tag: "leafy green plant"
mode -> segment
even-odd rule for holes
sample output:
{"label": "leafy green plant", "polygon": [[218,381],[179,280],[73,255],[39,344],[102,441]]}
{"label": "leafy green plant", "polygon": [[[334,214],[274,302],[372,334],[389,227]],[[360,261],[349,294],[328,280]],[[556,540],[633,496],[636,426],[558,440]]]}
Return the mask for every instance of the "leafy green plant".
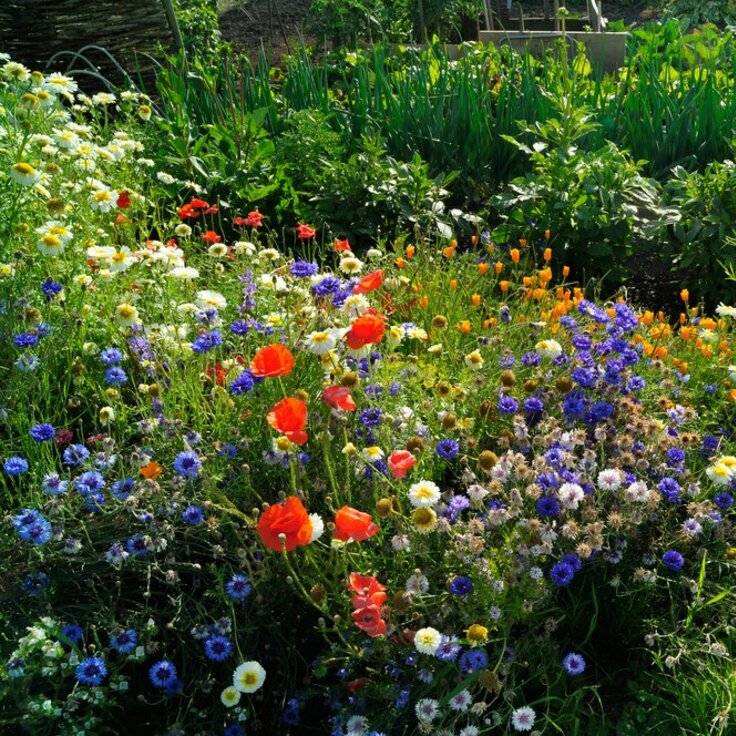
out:
{"label": "leafy green plant", "polygon": [[736,0],[666,0],[664,4],[664,12],[665,18],[671,17],[684,20],[694,26],[709,23],[721,25],[736,24]]}
{"label": "leafy green plant", "polygon": [[566,261],[588,276],[609,273],[616,279],[625,279],[628,270],[626,260],[632,255],[635,244],[640,248],[662,229],[665,217],[675,218],[675,213],[665,211],[661,206],[661,191],[656,182],[641,175],[641,162],[636,162],[611,142],[594,151],[585,151],[580,143],[598,128],[589,112],[576,108],[557,118],[530,126],[522,126],[523,140],[510,136],[505,138],[529,157],[533,171],[511,181],[506,189],[491,199],[491,205],[499,210],[503,222],[491,235],[498,243],[508,243],[522,237],[540,238],[546,229],[550,230],[556,242],[564,248]]}
{"label": "leafy green plant", "polygon": [[710,163],[703,172],[688,172],[681,167],[676,167],[668,184],[669,204],[681,213],[681,220],[672,226],[671,254],[673,269],[679,276],[684,286],[694,287],[711,302],[733,300],[736,295],[735,287],[723,279],[724,271],[736,266],[736,250],[733,239],[736,234],[736,164],[731,160]]}

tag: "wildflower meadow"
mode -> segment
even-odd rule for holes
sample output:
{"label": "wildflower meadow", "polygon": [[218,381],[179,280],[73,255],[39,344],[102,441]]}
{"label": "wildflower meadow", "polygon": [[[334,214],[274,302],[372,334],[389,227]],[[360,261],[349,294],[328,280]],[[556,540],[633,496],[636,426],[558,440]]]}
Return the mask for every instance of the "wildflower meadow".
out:
{"label": "wildflower meadow", "polygon": [[453,212],[457,225],[407,218],[396,232],[360,243],[313,220],[283,224],[266,207],[234,207],[226,191],[210,192],[191,169],[188,179],[170,165],[158,99],[133,88],[86,94],[71,75],[36,72],[5,56],[0,62],[0,618],[0,733],[60,736],[306,734],[396,736],[733,734],[736,538],[736,306],[722,302],[709,311],[678,286],[673,313],[583,280],[543,221],[534,223],[527,236],[499,243],[477,218]]}

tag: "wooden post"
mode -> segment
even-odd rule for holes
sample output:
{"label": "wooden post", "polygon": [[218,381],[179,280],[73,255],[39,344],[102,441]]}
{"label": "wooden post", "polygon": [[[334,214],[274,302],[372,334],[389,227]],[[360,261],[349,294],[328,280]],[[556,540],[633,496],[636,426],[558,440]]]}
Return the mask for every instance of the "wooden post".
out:
{"label": "wooden post", "polygon": [[418,0],[417,8],[418,14],[418,18],[420,30],[420,43],[427,43],[427,36],[426,31],[424,11],[423,4],[422,0]]}
{"label": "wooden post", "polygon": [[183,46],[182,36],[179,28],[172,2],[172,0],[162,0],[172,35],[174,44],[177,51],[181,50]]}

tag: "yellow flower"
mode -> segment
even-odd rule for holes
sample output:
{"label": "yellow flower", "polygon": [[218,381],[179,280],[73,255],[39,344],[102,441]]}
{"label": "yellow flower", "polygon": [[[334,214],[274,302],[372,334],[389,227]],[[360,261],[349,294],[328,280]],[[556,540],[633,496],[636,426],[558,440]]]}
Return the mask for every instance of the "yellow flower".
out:
{"label": "yellow flower", "polygon": [[437,520],[436,512],[432,509],[427,507],[421,507],[414,510],[412,514],[412,520],[417,530],[423,533],[430,532],[436,526]]}
{"label": "yellow flower", "polygon": [[488,629],[480,624],[472,624],[466,631],[468,640],[471,646],[481,646],[487,642],[488,634]]}

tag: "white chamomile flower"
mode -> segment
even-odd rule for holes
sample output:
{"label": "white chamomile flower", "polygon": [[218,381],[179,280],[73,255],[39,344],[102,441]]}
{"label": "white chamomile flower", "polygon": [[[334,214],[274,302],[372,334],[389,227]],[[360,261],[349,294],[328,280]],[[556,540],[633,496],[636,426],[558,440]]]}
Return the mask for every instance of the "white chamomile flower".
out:
{"label": "white chamomile flower", "polygon": [[233,686],[226,687],[221,693],[220,699],[224,706],[228,708],[235,707],[240,701],[242,693]]}
{"label": "white chamomile flower", "polygon": [[251,693],[255,692],[262,687],[266,677],[266,670],[256,661],[248,661],[238,666],[235,670],[233,676],[233,685],[235,689],[242,693]]}

